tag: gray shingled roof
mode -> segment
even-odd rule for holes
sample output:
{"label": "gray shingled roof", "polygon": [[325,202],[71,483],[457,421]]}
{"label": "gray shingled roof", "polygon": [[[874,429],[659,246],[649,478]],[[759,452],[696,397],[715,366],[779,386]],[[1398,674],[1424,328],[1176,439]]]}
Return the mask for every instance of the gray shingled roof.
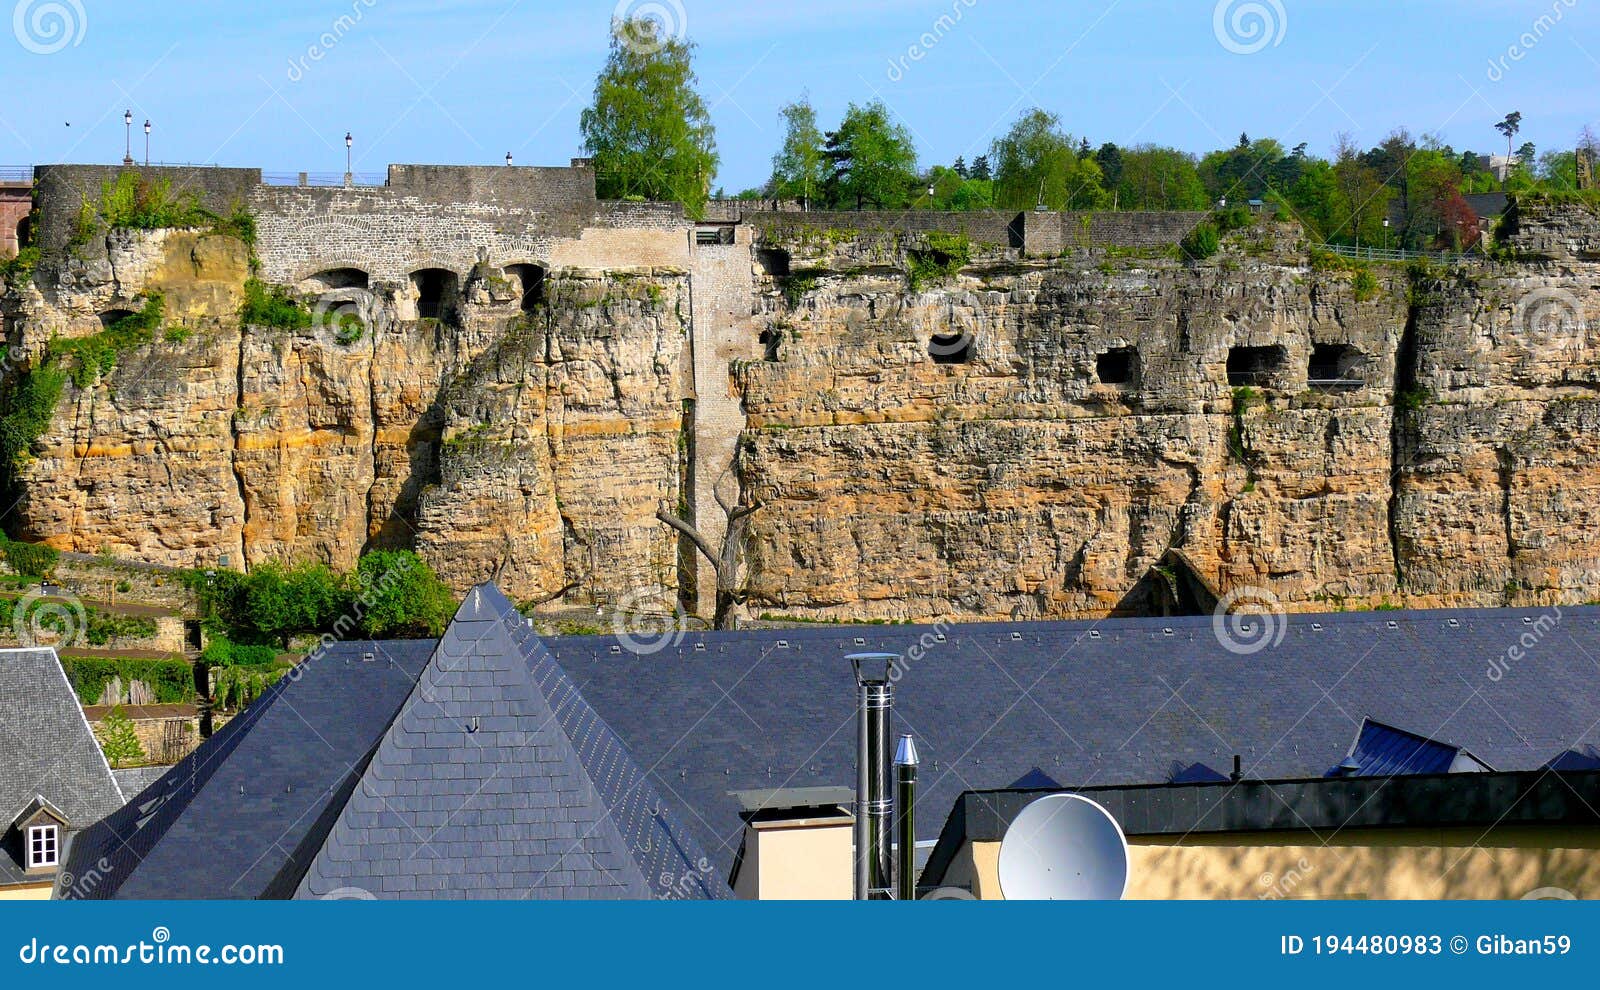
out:
{"label": "gray shingled roof", "polygon": [[[68,817],[70,829],[82,829],[121,807],[124,798],[83,714],[82,709],[54,649],[0,649],[0,819],[0,834],[13,826],[13,819],[36,797],[42,797]],[[23,865],[13,857],[9,846],[0,856],[0,885],[24,880]]]}
{"label": "gray shingled roof", "polygon": [[[933,839],[962,791],[1005,787],[1033,766],[1071,786],[1163,783],[1178,763],[1230,768],[1235,753],[1250,778],[1319,777],[1344,758],[1364,716],[1460,745],[1498,770],[1536,770],[1564,752],[1600,744],[1600,607],[1570,607],[1553,629],[1540,629],[1537,608],[1288,615],[1282,642],[1248,656],[1227,651],[1214,634],[1210,617],[966,625],[833,627],[690,634],[656,652],[641,652],[613,637],[552,637],[546,643],[593,707],[615,730],[664,795],[675,802],[720,870],[730,867],[743,829],[733,791],[854,783],[854,686],[846,654],[871,650],[902,654],[924,643],[897,683],[895,732],[914,732],[922,755],[918,839]],[[1504,655],[1526,635],[1536,642],[1519,661]],[[1491,660],[1504,666],[1491,680]]]}
{"label": "gray shingled roof", "polygon": [[91,899],[248,898],[290,895],[331,823],[329,808],[337,809],[415,682],[433,646],[432,641],[339,643],[302,663],[197,749],[109,817],[79,835],[69,851],[68,869],[79,877],[95,876],[98,881],[65,894]]}
{"label": "gray shingled roof", "polygon": [[491,585],[471,590],[299,885],[298,897],[633,899],[730,897],[723,881],[605,723],[595,715],[512,604]]}

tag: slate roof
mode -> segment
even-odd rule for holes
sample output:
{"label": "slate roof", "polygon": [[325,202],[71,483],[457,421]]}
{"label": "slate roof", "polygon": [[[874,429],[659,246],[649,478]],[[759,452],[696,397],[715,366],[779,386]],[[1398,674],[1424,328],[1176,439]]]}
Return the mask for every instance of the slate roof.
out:
{"label": "slate roof", "polygon": [[1370,719],[1364,719],[1345,761],[1340,766],[1329,771],[1327,775],[1380,776],[1486,771],[1491,769],[1462,747],[1439,741]]}
{"label": "slate roof", "polygon": [[[17,816],[38,797],[66,815],[70,829],[82,829],[120,807],[124,798],[94,737],[54,648],[0,649],[0,835],[11,829]],[[0,855],[0,885],[25,881],[25,872],[18,845],[8,841]]]}
{"label": "slate roof", "polygon": [[695,841],[604,721],[595,714],[512,603],[490,584],[471,590],[315,857],[297,892],[298,897],[614,899],[729,897],[730,892]]}
{"label": "slate roof", "polygon": [[323,818],[331,802],[354,780],[411,689],[432,648],[432,641],[336,644],[304,662],[192,753],[109,817],[78,836],[69,851],[68,868],[76,877],[98,876],[97,884],[62,893],[83,898],[251,898],[292,892],[309,858],[295,852],[309,840],[315,846],[331,823]]}
{"label": "slate roof", "polygon": [[[933,839],[960,792],[1004,787],[1031,768],[1076,785],[1165,783],[1175,763],[1227,767],[1239,753],[1246,778],[1317,778],[1340,761],[1365,716],[1459,744],[1499,771],[1538,769],[1565,751],[1600,743],[1600,608],[1572,607],[1516,663],[1505,664],[1506,650],[1537,627],[1542,611],[1522,609],[1346,613],[1288,616],[1282,642],[1247,656],[1227,651],[1214,636],[1210,616],[1016,624],[836,627],[691,634],[657,652],[643,652],[614,637],[552,637],[546,643],[590,704],[614,729],[724,872],[732,864],[742,825],[732,790],[854,784],[854,692],[847,653],[920,649],[896,684],[895,733],[912,732],[921,750],[919,839]],[[1498,658],[1503,671],[1492,680],[1489,663]]]}

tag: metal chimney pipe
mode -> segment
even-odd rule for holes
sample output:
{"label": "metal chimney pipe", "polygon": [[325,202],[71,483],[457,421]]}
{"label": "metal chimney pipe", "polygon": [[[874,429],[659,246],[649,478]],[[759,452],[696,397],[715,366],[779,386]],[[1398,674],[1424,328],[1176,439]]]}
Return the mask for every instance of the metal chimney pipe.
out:
{"label": "metal chimney pipe", "polygon": [[890,788],[890,720],[894,692],[888,673],[897,659],[896,654],[870,653],[850,655],[858,688],[858,712],[857,783],[855,825],[855,898],[859,900],[892,899],[892,854],[889,833],[893,811],[893,803]]}
{"label": "metal chimney pipe", "polygon": [[895,829],[898,847],[898,859],[896,865],[896,895],[899,900],[916,900],[915,842],[915,802],[919,757],[913,737],[908,734],[901,736],[894,759],[896,777]]}

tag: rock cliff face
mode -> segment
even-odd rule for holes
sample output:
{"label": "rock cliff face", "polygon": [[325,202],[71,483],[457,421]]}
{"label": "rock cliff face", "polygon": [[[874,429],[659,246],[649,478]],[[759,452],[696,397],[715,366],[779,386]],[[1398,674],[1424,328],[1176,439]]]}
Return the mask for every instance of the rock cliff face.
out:
{"label": "rock cliff face", "polygon": [[598,573],[632,586],[676,587],[676,543],[652,517],[658,504],[678,501],[682,405],[677,383],[686,339],[686,277],[675,269],[553,272],[541,281],[542,302],[524,307],[524,288],[498,271],[474,269],[447,319],[399,319],[405,287],[376,284],[360,307],[365,324],[356,340],[331,325],[290,331],[238,324],[248,253],[237,239],[160,230],[110,237],[104,258],[71,261],[60,279],[27,290],[9,321],[13,344],[36,365],[51,337],[84,337],[160,290],[170,322],[151,344],[122,353],[112,374],[79,386],[68,381],[54,418],[16,470],[15,532],[65,549],[126,555],[165,564],[250,566],[267,560],[318,559],[344,569],[374,546],[415,546],[460,587],[496,574],[525,596],[545,596]]}
{"label": "rock cliff face", "polygon": [[[54,339],[88,336],[156,290],[165,298],[166,327],[102,378],[66,384],[51,421],[13,470],[15,536],[177,565],[315,558],[344,568],[373,546],[414,546],[456,587],[494,575],[519,597],[584,602],[695,586],[684,544],[653,516],[663,503],[720,538],[703,475],[762,507],[751,518],[742,580],[751,613],[811,618],[1064,617],[1196,607],[1243,585],[1262,588],[1291,608],[1566,603],[1600,596],[1600,267],[1594,215],[1581,207],[1528,210],[1505,233],[1519,260],[1431,269],[1313,263],[1296,227],[1259,223],[1205,262],[1177,262],[1166,250],[1082,248],[1047,258],[965,236],[836,229],[842,218],[803,218],[722,240],[698,261],[687,226],[612,269],[602,256],[628,249],[628,231],[581,232],[547,255],[575,261],[538,270],[485,257],[427,302],[417,276],[382,270],[358,291],[340,287],[338,270],[308,276],[283,259],[268,264],[301,293],[360,315],[360,334],[341,324],[290,331],[238,323],[250,253],[237,239],[186,231],[115,232],[86,252],[58,254],[6,297],[6,332],[16,354],[8,389]],[[751,281],[729,262],[748,252]]]}

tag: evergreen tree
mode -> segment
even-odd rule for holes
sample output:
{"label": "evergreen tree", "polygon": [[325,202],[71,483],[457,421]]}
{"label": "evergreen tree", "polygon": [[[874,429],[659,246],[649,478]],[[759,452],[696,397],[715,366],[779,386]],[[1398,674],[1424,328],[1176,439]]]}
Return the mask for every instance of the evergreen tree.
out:
{"label": "evergreen tree", "polygon": [[580,128],[587,152],[595,159],[597,193],[603,198],[636,198],[681,202],[692,217],[701,215],[718,161],[710,114],[694,87],[696,79],[691,62],[694,45],[682,39],[659,36],[660,26],[651,19],[613,20],[610,54],[596,81],[593,105],[581,113]]}
{"label": "evergreen tree", "polygon": [[824,151],[832,166],[827,182],[828,201],[835,207],[862,209],[869,206],[879,209],[899,209],[909,205],[912,189],[918,184],[915,149],[909,129],[893,120],[887,107],[881,100],[862,107],[851,103],[837,131],[828,132]]}
{"label": "evergreen tree", "polygon": [[961,178],[965,179],[970,177],[969,169],[965,161],[964,157],[959,155],[951,169]]}
{"label": "evergreen tree", "polygon": [[146,756],[133,725],[123,712],[120,706],[116,706],[99,724],[97,733],[105,758],[114,770],[144,762]]}
{"label": "evergreen tree", "polygon": [[991,181],[993,177],[990,163],[987,155],[980,155],[971,165],[970,178],[980,181]]}

